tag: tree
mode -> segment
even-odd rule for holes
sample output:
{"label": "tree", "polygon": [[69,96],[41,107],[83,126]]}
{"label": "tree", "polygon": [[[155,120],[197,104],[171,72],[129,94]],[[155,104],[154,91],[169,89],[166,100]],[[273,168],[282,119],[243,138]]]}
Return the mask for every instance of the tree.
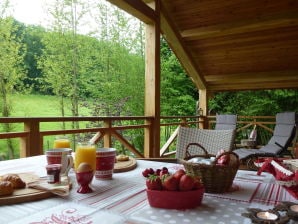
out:
{"label": "tree", "polygon": [[183,69],[178,60],[169,47],[164,39],[161,39],[161,113],[167,115],[196,115],[196,102],[198,98],[198,93],[194,85]]}
{"label": "tree", "polygon": [[63,0],[65,1],[56,0],[53,5],[49,7],[49,13],[52,17],[52,23],[51,32],[48,33],[41,39],[44,46],[43,54],[40,59],[39,65],[44,74],[45,85],[49,85],[55,95],[56,94],[60,99],[61,111],[61,115],[65,116],[65,106],[64,101],[66,97],[69,97],[71,101],[71,106],[72,116],[79,116],[78,106],[79,104],[79,87],[78,83],[80,78],[80,69],[81,65],[80,60],[80,40],[78,32],[78,28],[79,22],[88,11],[86,8],[87,4],[85,2],[77,0]]}
{"label": "tree", "polygon": [[42,86],[42,73],[41,69],[38,68],[37,62],[37,58],[41,57],[42,53],[43,47],[41,40],[46,31],[44,27],[38,26],[31,26],[33,25],[25,26],[23,23],[22,28],[22,32],[24,37],[22,43],[26,46],[27,50],[25,55],[24,62],[27,73],[26,77],[24,80],[24,85],[27,87],[25,88],[32,91],[35,93],[49,94],[50,93],[46,91],[45,92],[43,87]]}
{"label": "tree", "polygon": [[[10,95],[16,91],[21,90],[22,85],[22,81],[24,78],[24,69],[23,64],[24,54],[26,50],[21,43],[20,37],[17,36],[17,32],[18,28],[15,21],[12,17],[6,16],[9,10],[10,6],[8,0],[6,0],[0,4],[0,50],[0,82],[1,112],[3,117],[9,117],[11,113],[12,108],[12,104],[10,101]],[[13,145],[11,139],[7,139],[8,151],[8,155],[9,159],[14,158],[14,150]],[[9,124],[4,124],[4,132],[9,132],[14,128]]]}
{"label": "tree", "polygon": [[298,111],[298,90],[278,90],[269,90],[249,91],[227,92],[222,92],[216,93],[213,99],[209,100],[209,106],[211,114],[222,113],[229,113],[241,115],[254,116],[258,115],[269,116],[273,115],[279,112],[286,111]]}

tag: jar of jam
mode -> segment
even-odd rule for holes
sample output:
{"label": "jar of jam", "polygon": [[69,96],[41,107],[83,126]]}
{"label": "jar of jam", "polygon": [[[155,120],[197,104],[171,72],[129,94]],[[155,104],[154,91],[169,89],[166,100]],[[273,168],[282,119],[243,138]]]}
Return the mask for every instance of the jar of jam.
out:
{"label": "jar of jam", "polygon": [[47,173],[47,177],[48,183],[52,184],[59,183],[60,183],[60,176],[61,168],[61,164],[50,164],[46,166]]}

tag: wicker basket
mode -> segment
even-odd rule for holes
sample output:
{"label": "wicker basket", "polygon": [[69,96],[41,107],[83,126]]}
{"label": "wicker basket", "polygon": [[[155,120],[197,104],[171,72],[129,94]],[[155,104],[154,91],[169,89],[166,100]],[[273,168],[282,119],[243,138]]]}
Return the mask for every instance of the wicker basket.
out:
{"label": "wicker basket", "polygon": [[[222,154],[216,158],[214,164],[211,165],[188,162],[189,159],[196,157],[210,158],[212,155],[208,154],[205,148],[201,145],[197,143],[191,143],[186,146],[185,152],[185,159],[179,159],[179,162],[184,165],[186,171],[192,174],[200,177],[203,184],[205,188],[205,193],[223,193],[228,191],[232,185],[234,179],[239,167],[240,163],[238,155],[232,152],[226,152]],[[188,150],[190,146],[196,146],[202,149],[204,153],[203,155],[190,155]],[[216,165],[217,160],[225,155],[229,155],[230,159],[229,164],[225,165]]]}

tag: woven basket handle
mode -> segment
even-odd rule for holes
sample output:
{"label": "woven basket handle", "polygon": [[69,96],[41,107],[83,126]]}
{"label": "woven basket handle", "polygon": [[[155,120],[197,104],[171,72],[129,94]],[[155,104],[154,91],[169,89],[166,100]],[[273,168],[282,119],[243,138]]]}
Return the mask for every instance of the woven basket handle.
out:
{"label": "woven basket handle", "polygon": [[191,155],[189,151],[188,150],[190,146],[196,146],[200,148],[204,152],[206,156],[210,156],[209,155],[207,151],[201,144],[197,143],[190,143],[186,146],[185,150],[184,157],[191,157]]}
{"label": "woven basket handle", "polygon": [[237,163],[235,165],[239,166],[238,165],[240,164],[239,157],[236,153],[230,151],[226,151],[228,152],[225,152],[221,154],[217,157],[215,159],[215,165],[217,162],[222,156],[227,155],[233,155],[236,159]]}

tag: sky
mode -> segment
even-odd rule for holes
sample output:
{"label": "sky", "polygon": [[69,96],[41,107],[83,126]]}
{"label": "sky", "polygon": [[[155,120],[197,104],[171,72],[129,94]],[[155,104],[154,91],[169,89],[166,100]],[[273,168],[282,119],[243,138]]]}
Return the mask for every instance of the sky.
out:
{"label": "sky", "polygon": [[28,24],[41,25],[45,19],[45,14],[43,8],[43,4],[44,0],[10,0],[11,4],[13,5],[14,11],[13,15],[15,19],[26,24]]}
{"label": "sky", "polygon": [[[49,23],[49,19],[47,16],[46,8],[45,7],[46,3],[50,3],[54,1],[52,0],[10,0],[10,2],[13,8],[13,17],[20,22],[24,23],[28,25],[39,25],[44,27],[48,27]],[[90,20],[87,25],[82,28],[80,26],[78,32],[84,34],[88,33],[88,32],[93,29],[91,20]]]}
{"label": "sky", "polygon": [[[48,27],[50,22],[48,17],[47,16],[46,3],[48,4],[53,2],[53,0],[10,0],[10,4],[12,5],[13,9],[13,17],[20,22],[24,23],[28,25],[39,25],[44,27]],[[95,29],[98,25],[91,21],[93,20],[91,19],[86,22],[88,23],[78,28],[78,32],[84,34],[86,34],[91,31]],[[85,20],[80,20],[83,21]]]}

